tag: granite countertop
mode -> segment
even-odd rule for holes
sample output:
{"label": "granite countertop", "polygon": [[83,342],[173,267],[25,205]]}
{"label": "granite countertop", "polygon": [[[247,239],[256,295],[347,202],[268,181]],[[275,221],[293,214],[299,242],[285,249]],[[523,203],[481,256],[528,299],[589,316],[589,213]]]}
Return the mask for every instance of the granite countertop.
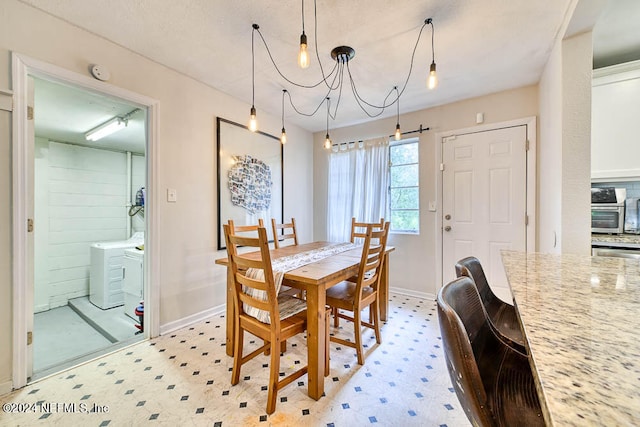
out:
{"label": "granite countertop", "polygon": [[595,425],[638,426],[640,422],[640,267],[639,261],[620,258],[541,254],[503,251],[502,258],[521,322],[546,423],[550,426],[574,426]]}
{"label": "granite countertop", "polygon": [[596,245],[616,247],[625,248],[634,248],[632,249],[640,248],[640,235],[630,234],[608,234],[592,233],[591,237],[592,245]]}

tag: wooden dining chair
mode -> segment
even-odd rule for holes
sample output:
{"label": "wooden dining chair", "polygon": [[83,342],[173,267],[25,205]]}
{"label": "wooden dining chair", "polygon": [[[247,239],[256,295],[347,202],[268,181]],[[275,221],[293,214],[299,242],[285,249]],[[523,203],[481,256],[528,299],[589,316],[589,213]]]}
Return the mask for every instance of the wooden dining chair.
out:
{"label": "wooden dining chair", "polygon": [[274,240],[274,245],[275,249],[278,249],[283,241],[293,239],[293,245],[298,245],[298,240],[297,236],[296,223],[294,218],[292,218],[290,223],[277,224],[275,219],[273,217],[271,220]]}
{"label": "wooden dining chair", "polygon": [[[334,326],[339,326],[338,319],[341,318],[352,321],[354,325],[355,342],[349,341],[332,336],[331,341],[356,349],[358,363],[363,366],[364,360],[362,342],[362,326],[370,328],[374,330],[377,344],[381,343],[379,320],[380,315],[378,291],[385,254],[386,243],[390,222],[386,222],[381,230],[372,224],[366,225],[365,239],[359,269],[355,281],[344,281],[326,290],[326,304],[331,307],[334,314]],[[365,322],[361,317],[361,311],[367,307],[371,307],[369,322]],[[345,313],[340,310],[351,312],[351,315]]]}
{"label": "wooden dining chair", "polygon": [[471,278],[477,289],[492,326],[501,337],[515,350],[520,352],[526,354],[524,338],[518,319],[518,317],[514,306],[503,301],[496,296],[491,289],[480,261],[475,257],[471,256],[462,259],[457,262],[455,266],[457,277],[466,276]]}
{"label": "wooden dining chair", "polygon": [[357,222],[355,217],[352,217],[351,226],[350,242],[355,244],[355,239],[358,238],[364,239],[366,236],[366,229],[368,225],[372,225],[380,229],[384,228],[385,223],[383,218],[380,219],[380,222],[376,223]]}
{"label": "wooden dining chair", "polygon": [[[286,295],[278,296],[272,268],[266,231],[265,227],[257,227],[258,238],[235,235],[229,224],[225,224],[224,229],[230,268],[234,282],[234,324],[234,359],[231,382],[232,386],[239,383],[241,366],[264,352],[270,355],[270,370],[266,413],[271,414],[275,411],[277,394],[279,390],[306,373],[308,368],[307,364],[286,377],[279,379],[280,369],[280,354],[281,342],[305,332],[307,324],[306,301]],[[264,340],[264,345],[246,355],[243,354],[244,335],[246,331]],[[244,257],[236,251],[238,246],[258,248],[260,256],[252,258]]]}
{"label": "wooden dining chair", "polygon": [[[355,239],[357,238],[361,240],[366,237],[366,226],[371,225],[376,229],[380,229],[384,228],[384,218],[380,218],[380,222],[375,223],[359,222],[353,216],[351,222],[351,227],[350,242],[355,244]],[[339,326],[339,318],[337,315],[336,317],[337,309],[333,307],[332,312],[334,319],[335,328]],[[373,306],[370,306],[370,320],[373,316]],[[348,280],[355,283],[357,279],[354,275],[354,277],[348,279]]]}
{"label": "wooden dining chair", "polygon": [[449,283],[440,289],[437,298],[438,315],[446,364],[454,390],[471,424],[478,426],[545,426],[544,421],[532,371],[527,357],[504,343],[491,326],[488,317],[476,288],[471,278],[464,276]]}

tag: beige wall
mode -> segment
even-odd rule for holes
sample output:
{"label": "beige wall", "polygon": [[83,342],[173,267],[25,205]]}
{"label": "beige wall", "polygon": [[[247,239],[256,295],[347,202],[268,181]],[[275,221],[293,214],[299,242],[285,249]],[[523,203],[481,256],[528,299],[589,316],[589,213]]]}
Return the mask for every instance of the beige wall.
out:
{"label": "beige wall", "polygon": [[540,106],[539,137],[541,142],[538,147],[538,235],[538,251],[548,253],[560,253],[562,232],[561,221],[562,205],[562,188],[559,184],[562,180],[562,68],[561,43],[557,43],[552,52],[544,71],[539,85],[540,99]]}
{"label": "beige wall", "polygon": [[538,173],[539,191],[538,213],[539,223],[538,251],[552,253],[590,253],[590,226],[591,106],[592,47],[592,32],[585,32],[569,38],[557,41],[542,76],[540,83],[540,136]]}
{"label": "beige wall", "polygon": [[[250,106],[201,83],[148,60],[123,48],[14,0],[1,0],[0,5],[0,89],[11,89],[11,52],[14,51],[86,76],[89,64],[99,63],[111,71],[111,84],[159,100],[157,189],[159,193],[158,202],[159,258],[160,326],[173,325],[187,317],[225,304],[225,270],[213,264],[213,260],[226,255],[217,251],[216,140],[215,119],[217,115],[244,124]],[[12,352],[11,205],[11,113],[0,111],[0,249],[0,393],[10,390],[12,373]],[[285,148],[285,217],[296,216],[302,241],[312,241],[313,217],[312,208],[313,178],[308,166],[313,163],[310,133],[289,124],[287,130],[289,141]],[[260,114],[260,129],[278,136],[281,126],[280,117]],[[168,187],[177,189],[178,202],[169,204],[164,195]]]}
{"label": "beige wall", "polygon": [[[419,128],[420,124],[431,129],[420,136],[420,206],[421,212],[420,235],[395,234],[390,236],[389,243],[397,248],[392,255],[391,268],[391,286],[409,294],[425,296],[434,296],[438,288],[436,281],[436,219],[439,212],[428,211],[428,202],[436,200],[436,181],[439,162],[435,158],[435,133],[476,126],[476,113],[483,111],[486,123],[495,123],[538,115],[538,86],[529,86],[402,115],[400,121],[402,129],[407,131]],[[314,133],[314,174],[315,186],[314,190],[315,238],[326,239],[327,183],[328,153],[322,148],[325,132]],[[372,122],[362,125],[330,130],[331,139],[336,143],[393,134],[395,127],[395,117]],[[436,90],[447,90],[441,87]]]}
{"label": "beige wall", "polygon": [[590,188],[591,176],[591,103],[592,81],[592,32],[585,32],[562,41],[562,60],[563,64],[562,81],[563,110],[562,115],[562,133],[563,139],[562,152],[562,253],[591,254]]}

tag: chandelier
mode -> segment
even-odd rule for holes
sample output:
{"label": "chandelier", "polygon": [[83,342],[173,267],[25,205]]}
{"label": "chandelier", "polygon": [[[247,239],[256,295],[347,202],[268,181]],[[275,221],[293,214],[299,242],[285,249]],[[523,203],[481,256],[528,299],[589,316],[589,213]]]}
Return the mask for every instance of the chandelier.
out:
{"label": "chandelier", "polygon": [[[402,135],[399,120],[400,109],[399,105],[412,73],[415,55],[423,30],[427,25],[431,25],[431,46],[432,60],[427,77],[426,87],[433,90],[437,85],[437,80],[434,47],[434,28],[432,18],[426,18],[420,29],[411,56],[410,64],[404,84],[400,88],[395,84],[382,101],[374,102],[361,96],[350,70],[350,63],[355,55],[355,49],[349,46],[339,46],[331,49],[331,56],[334,61],[333,67],[327,74],[320,59],[318,45],[314,43],[316,56],[321,74],[319,81],[314,84],[301,84],[294,81],[283,74],[274,59],[268,44],[257,23],[252,24],[251,50],[252,54],[252,101],[248,129],[254,132],[258,130],[257,117],[255,105],[255,34],[259,36],[276,71],[285,82],[296,87],[306,89],[313,89],[322,85],[326,85],[326,92],[315,108],[308,112],[302,111],[297,107],[290,93],[286,88],[282,90],[282,120],[281,143],[285,144],[287,140],[284,118],[285,114],[285,101],[288,99],[290,105],[297,114],[309,117],[314,116],[319,110],[326,103],[326,134],[324,146],[328,150],[332,144],[329,132],[329,118],[336,121],[343,89],[343,84],[348,83],[358,106],[368,116],[372,118],[380,116],[386,109],[396,105],[396,126],[393,134],[396,140],[401,139]],[[308,68],[311,62],[308,50],[308,42],[304,24],[304,0],[302,0],[302,28],[297,61],[300,68],[304,69]],[[317,0],[314,0],[314,13],[315,31],[317,40]],[[335,92],[337,99],[332,111],[331,95]],[[367,108],[376,112],[369,112]]]}

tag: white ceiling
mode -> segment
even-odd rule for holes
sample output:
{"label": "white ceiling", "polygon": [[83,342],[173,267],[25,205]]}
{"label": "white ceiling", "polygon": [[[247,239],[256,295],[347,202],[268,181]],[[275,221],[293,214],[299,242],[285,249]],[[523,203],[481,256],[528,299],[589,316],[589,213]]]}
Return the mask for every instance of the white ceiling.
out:
{"label": "white ceiling", "polygon": [[[334,46],[349,45],[357,52],[349,67],[361,96],[379,105],[394,85],[401,87],[407,77],[412,51],[425,18],[432,17],[435,28],[434,42],[439,84],[437,90],[427,91],[425,83],[431,58],[431,28],[425,27],[414,58],[413,72],[400,102],[400,114],[538,82],[571,0],[395,0],[317,0],[317,31],[319,55],[326,72],[334,66],[329,53]],[[229,0],[21,0],[24,2],[98,35],[248,103],[252,102],[251,71],[251,24],[258,24],[281,71],[291,79],[308,84],[319,80],[320,73],[315,55],[313,0],[305,0],[305,27],[312,53],[312,66],[306,70],[297,69],[296,59],[301,28],[301,0],[235,0],[231,8]],[[601,16],[606,23],[599,22],[594,31],[594,62],[607,64],[609,52],[628,58],[636,54],[640,60],[640,36],[633,26],[640,16],[640,0],[613,0]],[[290,91],[299,110],[310,112],[324,99],[326,91],[322,86],[316,91],[294,89],[279,77],[270,62],[262,41],[256,33],[255,46],[255,104],[259,118],[262,111],[280,117],[283,87]],[[331,129],[371,120],[356,104],[349,85],[345,84],[336,119],[329,122]],[[298,116],[287,104],[285,120],[311,131],[324,131],[326,124],[326,107],[322,106],[313,118]],[[380,117],[395,116],[394,106],[386,109]],[[335,93],[331,95],[334,108],[338,97]]]}
{"label": "white ceiling", "polygon": [[[110,149],[144,154],[146,137],[145,126],[146,112],[121,101],[70,86],[35,78],[34,83],[34,92],[35,130],[36,136],[46,137],[50,140]],[[122,118],[132,112],[125,128],[95,142],[85,140],[85,134],[92,129],[117,116]]]}

